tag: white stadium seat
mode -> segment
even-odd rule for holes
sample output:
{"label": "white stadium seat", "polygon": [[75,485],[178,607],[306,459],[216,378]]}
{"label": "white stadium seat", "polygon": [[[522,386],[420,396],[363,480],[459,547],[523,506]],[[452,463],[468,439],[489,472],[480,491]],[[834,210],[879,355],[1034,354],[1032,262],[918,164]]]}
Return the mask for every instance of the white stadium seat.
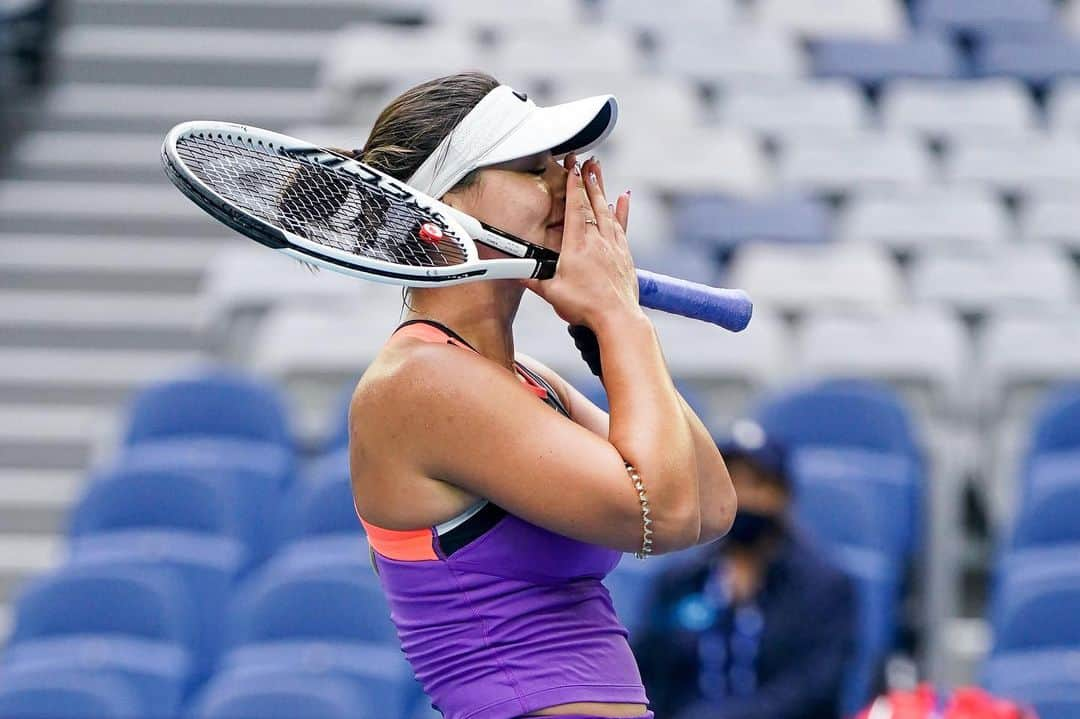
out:
{"label": "white stadium seat", "polygon": [[733,24],[740,19],[740,11],[737,0],[667,0],[659,12],[655,0],[601,0],[600,7],[604,24],[623,26],[648,33],[680,30],[692,25],[706,25],[711,28]]}
{"label": "white stadium seat", "polygon": [[666,193],[727,193],[741,195],[753,195],[764,191],[770,182],[768,165],[762,149],[754,137],[747,133],[725,128],[684,129],[660,140],[654,132],[642,132],[636,135],[628,128],[620,139],[620,149],[629,150],[604,157],[605,177],[617,187],[644,187]]}
{"label": "white stadium seat", "polygon": [[1021,216],[1021,235],[1026,241],[1063,247],[1075,253],[1080,251],[1080,206],[1075,199],[1063,197],[1032,197],[1026,204]]}
{"label": "white stadium seat", "polygon": [[899,188],[926,185],[932,181],[933,170],[929,151],[911,134],[866,132],[858,133],[822,133],[791,134],[781,142],[778,171],[780,185],[788,189],[829,193],[843,193],[870,187]]}
{"label": "white stadium seat", "polygon": [[501,36],[484,66],[501,81],[527,91],[538,81],[554,84],[563,79],[572,78],[577,75],[607,75],[619,77],[639,70],[642,63],[633,34],[621,28],[591,27],[575,27],[562,31],[553,31],[549,28],[524,26],[507,32]]}
{"label": "white stadium seat", "polygon": [[1001,245],[1007,241],[1012,231],[1005,207],[988,191],[977,188],[928,188],[903,192],[868,192],[855,195],[843,211],[839,225],[839,237],[847,241],[879,244],[897,251],[921,253],[939,251],[978,250],[989,245]]}
{"label": "white stadium seat", "polygon": [[800,0],[796,3],[789,0],[756,0],[754,18],[761,25],[798,33],[807,37],[853,37],[889,39],[903,37],[907,28],[906,13],[900,0]]}
{"label": "white stadium seat", "polygon": [[797,354],[800,373],[815,377],[837,376],[871,378],[893,383],[913,399],[924,416],[954,414],[968,407],[970,402],[968,377],[972,359],[966,331],[961,321],[946,310],[929,307],[918,307],[885,313],[817,314],[807,317],[801,327]]}
{"label": "white stadium seat", "polygon": [[1080,79],[1064,78],[1053,85],[1046,99],[1046,107],[1047,123],[1051,132],[1063,134],[1075,137],[1080,135]]}
{"label": "white stadium seat", "polygon": [[723,83],[741,80],[779,79],[794,79],[806,76],[808,69],[807,59],[795,39],[788,34],[747,25],[713,28],[680,28],[666,33],[657,40],[657,65],[664,73],[710,83]]}
{"label": "white stadium seat", "polygon": [[1037,192],[1071,195],[1080,189],[1080,140],[1061,136],[1032,136],[1024,138],[999,138],[992,140],[957,138],[946,155],[945,170],[946,180],[952,183],[980,184],[1001,191],[1025,194]]}
{"label": "white stadium seat", "polygon": [[578,24],[584,19],[583,6],[578,0],[547,0],[538,3],[520,2],[507,3],[503,0],[439,0],[430,4],[430,20],[434,24],[457,25],[476,28],[507,29],[542,26],[556,27],[571,27]]}
{"label": "white stadium seat", "polygon": [[912,294],[916,300],[943,304],[961,312],[978,315],[990,312],[1009,311],[1025,308],[1032,310],[1051,310],[1067,306],[1078,299],[1077,279],[1070,261],[1055,248],[1037,245],[1005,245],[987,253],[958,255],[930,254],[917,258],[912,269]]}
{"label": "white stadium seat", "polygon": [[1002,135],[1023,135],[1038,131],[1038,114],[1033,100],[1024,86],[1012,79],[997,78],[987,80],[956,82],[908,80],[899,80],[887,85],[880,100],[882,121],[887,128],[898,131],[909,130],[948,140],[958,137],[967,138],[977,135],[987,135],[990,139]]}
{"label": "white stadium seat", "polygon": [[902,280],[899,269],[882,248],[848,243],[810,246],[784,246],[762,243],[740,247],[734,256],[727,284],[747,291],[757,304],[774,307],[790,313],[814,312],[829,308],[886,309],[895,307],[903,300]]}
{"label": "white stadium seat", "polygon": [[858,131],[867,128],[870,123],[870,110],[858,87],[845,80],[824,80],[820,81],[731,83],[724,88],[720,103],[719,118],[723,124],[767,134],[781,135],[790,131],[808,132],[814,130]]}

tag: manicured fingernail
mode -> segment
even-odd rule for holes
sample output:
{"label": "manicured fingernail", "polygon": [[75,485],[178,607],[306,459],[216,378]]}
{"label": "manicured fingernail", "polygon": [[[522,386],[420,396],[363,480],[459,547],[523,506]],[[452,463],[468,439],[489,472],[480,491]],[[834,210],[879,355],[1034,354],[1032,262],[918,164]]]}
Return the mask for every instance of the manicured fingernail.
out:
{"label": "manicured fingernail", "polygon": [[590,172],[589,175],[589,179],[590,183],[595,185],[597,182],[596,174],[594,172]]}
{"label": "manicured fingernail", "polygon": [[579,164],[575,162],[573,166],[573,171],[575,175],[580,176],[581,174],[581,169]]}
{"label": "manicured fingernail", "polygon": [[631,190],[629,189],[627,189],[626,192],[627,197],[630,197],[631,195]]}
{"label": "manicured fingernail", "polygon": [[608,203],[608,207],[609,211],[614,212],[615,208],[615,205],[612,203]]}

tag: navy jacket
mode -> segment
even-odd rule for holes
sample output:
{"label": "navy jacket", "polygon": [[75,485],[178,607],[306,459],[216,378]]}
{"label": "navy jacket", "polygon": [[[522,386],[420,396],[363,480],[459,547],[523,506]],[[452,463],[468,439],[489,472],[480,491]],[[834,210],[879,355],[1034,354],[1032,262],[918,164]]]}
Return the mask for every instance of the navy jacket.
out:
{"label": "navy jacket", "polygon": [[854,654],[857,613],[853,584],[847,576],[829,562],[806,535],[791,531],[784,539],[749,610],[717,602],[706,589],[714,570],[719,544],[665,571],[652,588],[648,611],[649,626],[634,646],[653,710],[660,719],[831,719],[840,716],[839,701],[844,674]]}

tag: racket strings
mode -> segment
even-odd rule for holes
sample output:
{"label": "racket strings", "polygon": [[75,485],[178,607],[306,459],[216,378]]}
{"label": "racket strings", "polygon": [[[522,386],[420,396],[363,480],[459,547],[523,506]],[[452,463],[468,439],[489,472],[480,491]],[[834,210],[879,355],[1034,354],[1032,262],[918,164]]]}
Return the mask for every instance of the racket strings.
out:
{"label": "racket strings", "polygon": [[[442,267],[465,263],[467,259],[466,249],[439,218],[405,197],[391,194],[381,188],[376,180],[371,181],[262,145],[216,135],[191,135],[177,141],[177,151],[181,159],[200,180],[224,199],[264,221],[317,244],[354,255],[409,266]],[[420,227],[426,223],[433,223],[445,231],[438,243],[420,239]]]}

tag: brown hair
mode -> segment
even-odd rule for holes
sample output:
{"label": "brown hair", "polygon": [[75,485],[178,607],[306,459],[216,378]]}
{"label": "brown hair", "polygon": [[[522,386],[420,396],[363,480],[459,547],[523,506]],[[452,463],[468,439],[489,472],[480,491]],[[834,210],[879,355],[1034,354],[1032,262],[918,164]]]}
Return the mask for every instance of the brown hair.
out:
{"label": "brown hair", "polygon": [[[379,115],[363,148],[343,153],[401,181],[406,182],[442,141],[480,100],[500,84],[493,76],[478,72],[464,72],[431,80],[408,89],[388,104]],[[472,172],[460,181],[456,187],[469,186],[475,179],[476,173]]]}

